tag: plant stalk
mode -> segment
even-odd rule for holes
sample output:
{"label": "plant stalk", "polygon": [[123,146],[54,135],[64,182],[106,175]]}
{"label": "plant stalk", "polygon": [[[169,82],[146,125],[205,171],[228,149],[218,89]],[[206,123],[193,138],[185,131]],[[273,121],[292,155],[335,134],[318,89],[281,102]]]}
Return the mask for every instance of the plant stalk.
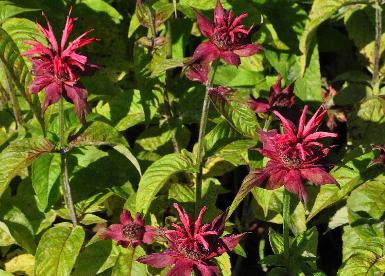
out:
{"label": "plant stalk", "polygon": [[[173,125],[173,119],[175,116],[172,109],[168,91],[168,81],[170,78],[170,72],[168,69],[166,72],[166,77],[164,91],[164,102],[167,115],[167,120],[171,131],[172,129]],[[171,22],[167,20],[166,36],[168,41],[167,48],[167,53],[166,58],[168,59],[172,58],[172,41]],[[176,131],[175,134],[172,134],[171,141],[173,146],[174,152],[180,152],[180,148],[178,142],[176,138]]]}
{"label": "plant stalk", "polygon": [[290,221],[290,194],[285,188],[283,195],[283,229],[284,249],[284,256],[285,264],[288,270],[290,271],[290,235],[289,231]]}
{"label": "plant stalk", "polygon": [[196,179],[195,202],[195,216],[197,216],[199,212],[200,205],[199,204],[201,200],[202,192],[202,174],[204,163],[203,156],[204,158],[204,139],[207,122],[210,104],[209,90],[212,86],[218,64],[218,60],[214,60],[212,64],[211,69],[212,73],[210,78],[206,86],[206,90],[204,99],[202,107],[198,140],[197,157],[197,163],[199,167]]}
{"label": "plant stalk", "polygon": [[134,260],[135,253],[136,247],[131,247],[127,249],[131,250],[130,251],[128,257],[129,258],[128,261],[128,271],[127,276],[132,276],[132,267]]}
{"label": "plant stalk", "polygon": [[71,189],[70,187],[68,174],[67,163],[67,156],[65,147],[64,134],[64,128],[65,130],[64,121],[64,100],[62,96],[59,102],[59,125],[60,145],[61,163],[62,183],[64,191],[64,198],[67,209],[68,209],[71,220],[74,226],[77,226],[78,223],[75,209],[71,193]]}
{"label": "plant stalk", "polygon": [[381,0],[377,0],[376,4],[374,5],[375,11],[375,39],[374,60],[374,65],[372,79],[372,86],[375,87],[378,85],[379,77],[380,55],[381,45],[382,25],[382,10],[381,6],[382,2]]}

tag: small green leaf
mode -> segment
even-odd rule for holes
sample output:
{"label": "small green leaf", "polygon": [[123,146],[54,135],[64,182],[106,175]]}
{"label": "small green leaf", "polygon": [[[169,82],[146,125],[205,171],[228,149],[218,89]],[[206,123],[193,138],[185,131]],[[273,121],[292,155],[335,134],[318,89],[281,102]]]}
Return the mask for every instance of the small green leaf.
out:
{"label": "small green leaf", "polygon": [[16,141],[12,143],[0,153],[0,162],[1,166],[0,175],[0,195],[4,192],[8,185],[11,180],[29,166],[36,159],[40,156],[45,153],[50,152],[54,149],[52,143],[45,139],[41,138],[25,138],[25,139]]}
{"label": "small green leaf", "polygon": [[54,276],[65,276],[70,275],[84,240],[85,234],[83,228],[79,226],[74,227],[66,223],[62,223],[55,226],[44,233],[41,239],[36,252],[35,275]]}
{"label": "small green leaf", "polygon": [[30,8],[20,7],[11,2],[6,0],[2,0],[1,2],[0,0],[0,23],[7,19],[22,13],[33,11],[37,11],[39,9],[34,9]]}
{"label": "small green leaf", "polygon": [[150,206],[156,195],[161,189],[170,177],[175,174],[179,172],[187,172],[191,173],[195,171],[194,164],[194,158],[192,154],[186,151],[181,152],[183,153],[175,153],[167,155],[158,160],[151,165],[146,171],[143,175],[139,184],[136,199],[136,209],[138,212],[142,212],[146,214]]}
{"label": "small green leaf", "polygon": [[225,253],[221,255],[220,256],[215,258],[216,262],[217,262],[221,272],[221,275],[226,276],[230,276],[232,275],[231,271],[231,267],[230,256],[226,253]]}
{"label": "small green leaf", "polygon": [[271,228],[269,228],[269,238],[270,244],[274,253],[274,254],[279,255],[277,254],[282,254],[284,251],[283,236]]}

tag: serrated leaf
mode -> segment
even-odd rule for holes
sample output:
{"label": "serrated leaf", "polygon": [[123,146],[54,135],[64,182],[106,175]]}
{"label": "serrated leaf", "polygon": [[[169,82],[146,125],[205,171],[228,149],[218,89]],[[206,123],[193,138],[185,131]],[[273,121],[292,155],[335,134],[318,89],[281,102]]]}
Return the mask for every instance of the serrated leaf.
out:
{"label": "serrated leaf", "polygon": [[146,171],[143,175],[139,183],[136,199],[136,209],[138,212],[142,212],[146,214],[150,206],[156,195],[171,176],[177,173],[182,172],[187,172],[191,173],[195,171],[194,164],[194,158],[192,154],[186,151],[181,152],[183,153],[175,153],[167,155],[158,160],[151,165]]}
{"label": "serrated leaf", "polygon": [[215,152],[226,145],[235,140],[239,137],[239,133],[232,128],[226,121],[223,121],[218,124],[208,133],[206,135],[204,139],[204,143],[205,153],[208,156],[210,156]]}
{"label": "serrated leaf", "polygon": [[251,109],[244,98],[240,98],[233,95],[224,97],[214,94],[210,94],[210,98],[217,110],[227,121],[235,130],[246,137],[257,139],[258,137],[256,130],[260,128],[260,126],[255,113]]}
{"label": "serrated leaf", "polygon": [[54,148],[51,142],[43,138],[26,138],[22,140],[16,141],[12,143],[0,153],[0,162],[1,166],[0,175],[0,195],[4,192],[8,185],[11,180],[23,170],[27,168],[32,162],[44,153],[51,152]]}
{"label": "serrated leaf", "polygon": [[59,179],[61,172],[61,165],[60,156],[61,155],[57,154],[48,153],[41,156],[32,163],[31,171],[32,173],[31,177],[32,185],[34,189],[39,207],[40,210],[45,211],[49,204],[53,204],[52,200],[55,196],[55,188],[59,183],[58,179]]}
{"label": "serrated leaf", "polygon": [[283,236],[271,228],[269,228],[269,241],[273,251],[275,255],[282,254],[284,251]]}
{"label": "serrated leaf", "polygon": [[55,226],[44,233],[38,246],[35,257],[35,275],[39,276],[40,275],[49,276],[53,275],[58,276],[66,276],[70,274],[83,243],[85,235],[83,228],[79,226],[74,227],[66,223],[63,223]]}

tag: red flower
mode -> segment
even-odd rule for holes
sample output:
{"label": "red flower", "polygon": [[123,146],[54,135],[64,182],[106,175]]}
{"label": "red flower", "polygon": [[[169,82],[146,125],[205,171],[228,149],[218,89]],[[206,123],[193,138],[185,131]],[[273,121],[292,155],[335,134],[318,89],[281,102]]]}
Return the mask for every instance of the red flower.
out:
{"label": "red flower", "polygon": [[97,39],[95,38],[84,38],[91,30],[87,31],[67,45],[67,41],[73,28],[73,24],[76,19],[70,17],[71,10],[70,9],[62,35],[61,41],[59,46],[50,23],[43,13],[47,23],[48,29],[44,28],[38,22],[36,24],[47,40],[49,46],[45,46],[36,40],[23,42],[33,46],[32,49],[22,53],[30,58],[33,64],[33,75],[35,77],[30,86],[31,93],[37,93],[45,88],[46,92],[45,101],[42,108],[44,113],[48,106],[57,102],[62,95],[68,101],[75,105],[75,111],[79,119],[83,122],[85,116],[89,111],[87,104],[87,91],[78,81],[80,75],[88,74],[98,66],[88,63],[87,57],[76,52],[79,48],[86,46]]}
{"label": "red flower", "polygon": [[208,80],[208,74],[210,70],[210,68],[208,64],[199,62],[199,60],[195,60],[194,58],[189,62],[187,63],[184,69],[185,76],[190,80],[199,82],[205,85],[207,84]]}
{"label": "red flower", "polygon": [[377,164],[381,164],[385,166],[385,145],[375,145],[374,144],[373,149],[379,150],[380,152],[379,156],[371,161],[370,164],[372,165]]}
{"label": "red flower", "polygon": [[262,99],[255,100],[250,98],[249,102],[249,106],[257,113],[264,113],[268,112],[272,110],[277,110],[281,108],[291,108],[294,104],[294,94],[292,85],[283,88],[281,83],[282,79],[282,75],[279,75],[277,80],[275,84],[270,88],[270,94],[268,100]]}
{"label": "red flower", "polygon": [[281,120],[284,131],[284,134],[279,134],[275,129],[267,132],[259,131],[260,137],[264,147],[259,151],[265,156],[270,158],[265,168],[256,170],[250,173],[246,178],[239,192],[240,195],[245,195],[254,187],[262,184],[267,180],[266,188],[274,189],[284,185],[285,189],[298,195],[302,201],[307,202],[307,195],[303,183],[304,180],[308,180],[317,185],[330,184],[337,184],[336,180],[326,172],[323,166],[319,162],[322,158],[326,157],[330,149],[316,140],[328,137],[336,137],[338,134],[327,132],[318,132],[317,129],[325,115],[327,111],[320,107],[306,124],[306,114],[309,107],[305,106],[299,121],[298,130],[292,122],[286,119],[278,112],[274,110],[274,114]]}
{"label": "red flower", "polygon": [[120,224],[113,224],[109,226],[105,232],[103,232],[101,237],[104,239],[111,239],[116,241],[120,245],[127,247],[131,246],[135,247],[144,243],[152,243],[154,239],[155,233],[155,228],[151,226],[145,226],[144,220],[143,220],[138,212],[134,221],[131,215],[127,210],[123,210],[123,211],[120,217]]}
{"label": "red flower", "polygon": [[247,30],[244,25],[241,24],[242,19],[248,16],[247,13],[242,14],[234,19],[232,9],[228,12],[224,9],[220,1],[221,0],[217,0],[216,6],[214,12],[214,22],[212,23],[202,15],[196,11],[197,23],[202,34],[207,37],[209,41],[201,43],[194,52],[194,59],[199,60],[203,63],[208,63],[220,57],[227,63],[238,66],[240,63],[240,56],[243,57],[251,56],[262,50],[261,46],[256,44],[252,44],[250,37],[252,33],[253,26]]}
{"label": "red flower", "polygon": [[194,269],[203,276],[219,275],[219,269],[214,262],[213,258],[233,249],[238,243],[244,234],[234,235],[229,235],[222,237],[225,224],[226,213],[218,216],[209,224],[201,225],[203,215],[206,210],[206,206],[202,208],[196,221],[192,221],[188,214],[175,203],[174,206],[177,209],[182,225],[173,224],[174,230],[166,230],[165,234],[168,240],[168,249],[161,253],[155,253],[139,258],[138,261],[158,268],[168,267],[166,266],[175,265],[167,275],[172,276],[190,275]]}

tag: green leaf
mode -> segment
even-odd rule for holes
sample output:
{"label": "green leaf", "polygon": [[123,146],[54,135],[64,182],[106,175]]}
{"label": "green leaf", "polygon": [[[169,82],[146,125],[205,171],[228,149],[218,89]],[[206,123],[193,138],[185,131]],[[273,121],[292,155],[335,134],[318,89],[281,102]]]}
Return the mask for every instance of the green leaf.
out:
{"label": "green leaf", "polygon": [[123,21],[123,16],[112,6],[106,2],[102,0],[82,0],[81,3],[88,6],[91,9],[98,13],[105,13],[111,18],[114,23],[118,24],[122,19]]}
{"label": "green leaf", "polygon": [[210,98],[217,110],[227,121],[233,128],[246,137],[257,139],[258,137],[256,130],[260,128],[256,115],[251,109],[247,103],[245,98],[240,98],[233,95],[228,96],[224,97],[217,95],[211,93]]}
{"label": "green leaf", "polygon": [[7,205],[2,207],[0,214],[2,220],[8,228],[10,234],[16,243],[25,249],[30,253],[34,255],[36,247],[32,226],[24,213],[18,208],[14,206]]}
{"label": "green leaf", "polygon": [[80,253],[75,265],[75,269],[73,274],[74,276],[91,275],[95,275],[102,272],[109,268],[104,266],[108,263],[109,257],[112,251],[112,240],[100,240],[86,246],[84,250]]}
{"label": "green leaf", "polygon": [[30,8],[20,7],[11,2],[13,1],[2,0],[1,2],[0,0],[0,23],[7,19],[22,13],[27,12],[39,10]]}
{"label": "green leaf", "polygon": [[238,67],[230,65],[223,65],[218,67],[216,73],[215,72],[214,84],[219,85],[231,87],[253,87],[260,83],[264,80],[264,76],[259,72],[254,71],[247,68],[245,64],[242,64]]}
{"label": "green leaf", "polygon": [[281,254],[284,252],[283,237],[283,236],[271,228],[269,228],[269,241],[273,251],[275,255]]}
{"label": "green leaf", "polygon": [[361,102],[358,108],[357,112],[353,113],[350,120],[349,129],[351,136],[352,142],[355,144],[367,145],[374,144],[385,144],[385,116],[380,98],[374,97],[372,98],[368,98]]}
{"label": "green leaf", "polygon": [[[23,272],[26,273],[23,275],[33,275],[34,267],[34,256],[30,254],[21,254],[17,256],[16,256],[10,260],[5,263],[5,268],[7,272],[15,273],[16,274]],[[1,276],[1,271],[0,274]]]}
{"label": "green leaf", "polygon": [[33,160],[37,159],[42,154],[52,151],[54,148],[51,142],[45,139],[41,138],[26,138],[22,140],[16,141],[12,143],[0,153],[0,162],[1,166],[0,175],[0,195],[4,192],[8,185],[11,180],[25,169],[31,164]]}
{"label": "green leaf", "polygon": [[215,258],[216,261],[220,269],[221,273],[221,275],[226,276],[230,276],[232,275],[231,271],[231,267],[230,256],[226,253],[225,253],[221,255],[220,256]]}
{"label": "green leaf", "polygon": [[146,214],[150,206],[156,195],[166,183],[171,176],[177,173],[182,172],[187,172],[192,173],[195,171],[194,162],[194,158],[192,154],[186,151],[182,151],[182,153],[175,153],[167,155],[158,160],[151,165],[145,172],[140,180],[136,198],[136,209],[138,212],[142,212]]}
{"label": "green leaf", "polygon": [[32,174],[31,178],[33,187],[35,192],[38,204],[40,210],[45,211],[49,205],[54,203],[53,200],[58,190],[59,179],[61,172],[61,165],[60,156],[61,155],[57,154],[48,153],[41,156],[33,162],[31,168]]}
{"label": "green leaf", "polygon": [[322,102],[321,85],[321,78],[319,57],[318,46],[315,46],[309,54],[310,61],[308,66],[305,71],[302,77],[296,80],[295,85],[294,92],[303,102],[313,101]]}
{"label": "green leaf", "polygon": [[349,209],[355,212],[364,212],[368,214],[375,219],[380,219],[385,212],[385,203],[384,199],[385,193],[385,186],[383,182],[375,181],[368,181],[353,191],[350,196],[347,202]]}
{"label": "green leaf", "polygon": [[83,131],[76,139],[72,140],[69,144],[70,147],[98,146],[106,145],[113,146],[115,150],[116,150],[125,156],[135,167],[140,175],[141,173],[140,165],[134,156],[128,148],[128,144],[124,137],[113,127],[103,122],[96,121]]}
{"label": "green leaf", "polygon": [[70,275],[84,240],[85,234],[83,228],[79,226],[74,227],[66,223],[62,223],[55,226],[44,233],[41,239],[36,252],[35,275],[39,276],[40,275],[48,276],[52,275],[59,276],[63,276]]}
{"label": "green leaf", "polygon": [[155,65],[152,69],[151,78],[155,78],[160,76],[164,74],[167,70],[175,68],[184,66],[184,59],[180,58],[178,59],[165,59]]}

